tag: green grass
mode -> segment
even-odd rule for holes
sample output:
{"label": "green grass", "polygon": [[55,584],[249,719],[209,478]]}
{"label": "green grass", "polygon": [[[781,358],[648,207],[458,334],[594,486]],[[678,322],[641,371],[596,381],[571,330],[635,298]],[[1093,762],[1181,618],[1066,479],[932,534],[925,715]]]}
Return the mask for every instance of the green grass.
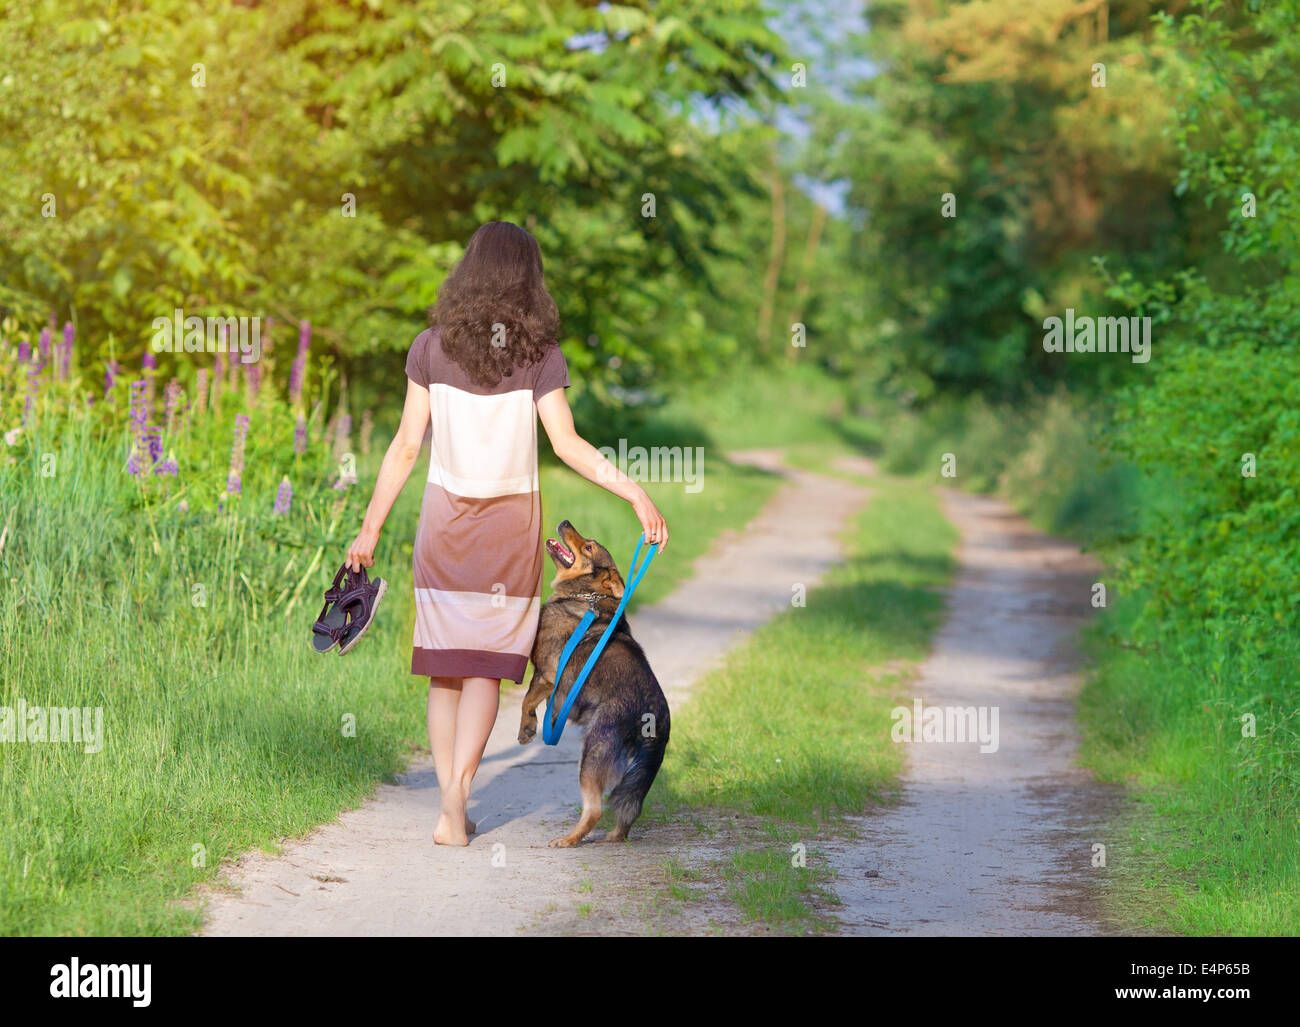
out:
{"label": "green grass", "polygon": [[[84,425],[43,440],[38,449],[58,451],[60,472],[42,479],[35,458],[2,469],[0,523],[10,527],[0,562],[0,633],[5,659],[0,705],[103,707],[106,744],[97,754],[69,744],[0,745],[0,934],[81,935],[185,934],[200,928],[200,915],[185,899],[224,862],[307,831],[356,805],[423,745],[426,680],[409,675],[409,650],[414,616],[409,567],[424,467],[419,465],[384,530],[375,568],[394,584],[377,625],[346,659],[311,652],[308,629],[329,579],[359,523],[356,500],[343,511],[297,503],[292,531],[265,517],[163,513],[138,505],[115,448],[98,442]],[[689,495],[679,483],[648,486],[674,530],[671,543],[636,595],[640,604],[666,593],[721,530],[744,527],[778,484],[772,475],[727,465],[718,456],[707,465],[704,489]],[[548,465],[542,475],[546,521],[566,518],[606,542],[625,566],[639,530],[628,506],[567,470]],[[203,586],[203,607],[191,603],[195,583]],[[375,451],[361,488],[374,481]]]}
{"label": "green grass", "polygon": [[835,921],[818,910],[813,904],[833,905],[838,899],[829,887],[834,878],[833,872],[810,851],[807,866],[795,866],[791,846],[763,848],[747,848],[737,851],[721,869],[730,897],[751,921],[759,921],[778,932],[796,934],[828,933],[835,929]]}
{"label": "green grass", "polygon": [[[706,820],[723,811],[754,819],[756,837],[722,869],[745,916],[787,933],[806,933],[827,927],[812,905],[824,897],[825,867],[813,856],[811,842],[823,831],[840,829],[844,817],[891,799],[903,756],[889,738],[890,717],[906,666],[923,658],[944,610],[940,589],[950,579],[956,534],[927,489],[913,482],[884,479],[849,533],[846,562],[832,570],[809,595],[806,607],[789,609],[755,633],[752,639],[696,685],[687,706],[674,723],[673,742],[646,815],[667,822],[689,813]],[[791,844],[808,844],[808,868],[791,864]]]}
{"label": "green grass", "polygon": [[859,414],[852,392],[845,383],[804,362],[775,367],[738,365],[726,379],[718,382],[701,382],[678,391],[657,413],[650,425],[660,420],[669,424],[692,425],[696,437],[702,437],[715,449],[727,450],[768,447],[832,447],[841,452],[879,447],[878,422]]}
{"label": "green grass", "polygon": [[[1096,665],[1081,698],[1081,718],[1085,730],[1084,761],[1104,780],[1127,783],[1133,806],[1114,828],[1127,859],[1111,860],[1117,878],[1106,894],[1113,914],[1160,931],[1194,935],[1300,935],[1300,798],[1296,793],[1295,767],[1300,764],[1300,691],[1294,682],[1300,649],[1292,639],[1270,659],[1244,658],[1227,638],[1207,636],[1192,624],[1169,624],[1164,643],[1139,651],[1122,645],[1134,604],[1121,604],[1088,637]],[[1254,715],[1254,737],[1243,736],[1243,715]]]}

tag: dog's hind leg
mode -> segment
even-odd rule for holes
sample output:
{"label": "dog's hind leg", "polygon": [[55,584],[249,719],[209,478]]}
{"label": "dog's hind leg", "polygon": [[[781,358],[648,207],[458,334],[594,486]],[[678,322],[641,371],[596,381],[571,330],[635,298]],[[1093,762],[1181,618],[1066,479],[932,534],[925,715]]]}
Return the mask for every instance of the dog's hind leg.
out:
{"label": "dog's hind leg", "polygon": [[609,794],[609,802],[616,819],[616,826],[603,837],[603,842],[621,842],[626,840],[631,827],[641,814],[644,800],[654,781],[662,762],[667,743],[667,715],[660,720],[665,725],[661,737],[641,741],[624,776]]}
{"label": "dog's hind leg", "polygon": [[613,770],[613,746],[604,741],[594,741],[589,733],[584,745],[579,780],[583,806],[579,822],[569,834],[553,840],[549,843],[550,847],[574,847],[592,830],[603,812],[602,795]]}

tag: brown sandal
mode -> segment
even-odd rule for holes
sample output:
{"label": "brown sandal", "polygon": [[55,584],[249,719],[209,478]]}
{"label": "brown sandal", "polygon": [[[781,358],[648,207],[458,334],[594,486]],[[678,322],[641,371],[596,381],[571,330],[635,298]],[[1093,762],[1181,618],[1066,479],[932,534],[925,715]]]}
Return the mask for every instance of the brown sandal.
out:
{"label": "brown sandal", "polygon": [[387,583],[381,578],[370,581],[364,568],[354,574],[344,563],[336,574],[331,586],[324,594],[325,604],[312,629],[314,650],[323,654],[338,646],[340,655],[347,653],[357,644],[372,622],[380,602],[387,590]]}

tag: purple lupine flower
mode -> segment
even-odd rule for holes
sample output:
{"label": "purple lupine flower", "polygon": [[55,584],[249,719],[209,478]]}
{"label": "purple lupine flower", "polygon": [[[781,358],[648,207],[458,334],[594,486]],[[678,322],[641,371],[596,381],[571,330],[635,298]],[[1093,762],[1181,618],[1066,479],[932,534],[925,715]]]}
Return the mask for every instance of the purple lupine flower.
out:
{"label": "purple lupine flower", "polygon": [[296,425],[294,439],[294,451],[296,455],[302,455],[306,452],[307,444],[307,426],[305,421],[302,417],[298,417]]}
{"label": "purple lupine flower", "polygon": [[48,362],[50,353],[51,336],[51,332],[49,328],[43,328],[39,338],[39,355],[40,367],[44,368]]}
{"label": "purple lupine flower", "polygon": [[260,364],[256,363],[244,364],[247,395],[250,403],[255,403],[260,396],[261,376]]}
{"label": "purple lupine flower", "polygon": [[242,484],[241,475],[244,465],[244,454],[247,432],[250,421],[248,415],[238,414],[235,420],[234,437],[227,486],[227,494],[237,494],[242,492]]}
{"label": "purple lupine flower", "polygon": [[63,345],[60,352],[60,378],[66,381],[70,376],[70,368],[75,332],[74,325],[70,321],[65,323],[63,330]]}
{"label": "purple lupine flower", "polygon": [[150,425],[146,428],[145,436],[146,442],[146,450],[148,454],[150,465],[156,465],[162,457],[162,430],[160,426]]}
{"label": "purple lupine flower", "polygon": [[300,400],[305,376],[306,362],[310,345],[310,322],[304,319],[300,323],[300,335],[298,351],[292,367],[290,382],[290,393],[291,401],[296,405]]}
{"label": "purple lupine flower", "polygon": [[147,371],[157,370],[157,360],[155,355],[150,349],[146,349],[143,355],[142,368]]}
{"label": "purple lupine flower", "polygon": [[169,433],[173,428],[176,418],[180,402],[182,389],[180,383],[176,378],[172,378],[164,390],[165,403],[164,426]]}
{"label": "purple lupine flower", "polygon": [[120,366],[115,360],[111,360],[106,364],[105,377],[105,397],[110,393],[120,372]]}
{"label": "purple lupine flower", "polygon": [[153,471],[154,475],[162,475],[175,477],[178,473],[178,463],[170,454],[166,460],[161,460],[155,464]]}
{"label": "purple lupine flower", "polygon": [[280,484],[277,495],[274,507],[274,513],[278,515],[287,515],[290,511],[293,492],[289,479],[285,476]]}
{"label": "purple lupine flower", "polygon": [[38,362],[32,362],[28,364],[22,425],[27,426],[35,401],[35,397],[38,390],[38,382],[41,366]]}
{"label": "purple lupine flower", "polygon": [[133,437],[132,453],[128,465],[128,472],[137,476],[141,470],[141,458],[145,455],[147,448],[146,426],[148,411],[147,383],[140,378],[130,382],[130,421]]}
{"label": "purple lupine flower", "polygon": [[31,357],[31,347],[28,340],[24,339],[20,341],[18,351],[18,359],[20,364],[24,364],[28,363]]}
{"label": "purple lupine flower", "polygon": [[209,371],[205,368],[197,370],[195,385],[195,395],[192,401],[193,406],[197,412],[201,412],[205,409],[208,389],[208,381]]}
{"label": "purple lupine flower", "polygon": [[147,384],[142,378],[131,381],[129,402],[130,420],[137,435],[142,437],[148,417],[149,408],[147,392]]}

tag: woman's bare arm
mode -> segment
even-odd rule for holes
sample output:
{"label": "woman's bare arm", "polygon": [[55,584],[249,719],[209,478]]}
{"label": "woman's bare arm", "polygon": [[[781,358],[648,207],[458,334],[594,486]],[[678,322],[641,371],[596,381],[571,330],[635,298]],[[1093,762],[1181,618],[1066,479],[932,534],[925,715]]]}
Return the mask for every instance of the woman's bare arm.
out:
{"label": "woman's bare arm", "polygon": [[408,378],[408,387],[401,422],[382,462],[373,494],[365,515],[360,533],[348,548],[347,565],[354,570],[374,565],[373,556],[382,528],[418,457],[425,432],[430,420],[429,391]]}
{"label": "woman's bare arm", "polygon": [[625,475],[594,447],[577,433],[564,389],[557,388],[548,392],[537,401],[538,413],[555,453],[563,462],[582,476],[631,504],[642,526],[647,542],[658,542],[662,549],[668,541],[668,531],[665,520],[640,484]]}

